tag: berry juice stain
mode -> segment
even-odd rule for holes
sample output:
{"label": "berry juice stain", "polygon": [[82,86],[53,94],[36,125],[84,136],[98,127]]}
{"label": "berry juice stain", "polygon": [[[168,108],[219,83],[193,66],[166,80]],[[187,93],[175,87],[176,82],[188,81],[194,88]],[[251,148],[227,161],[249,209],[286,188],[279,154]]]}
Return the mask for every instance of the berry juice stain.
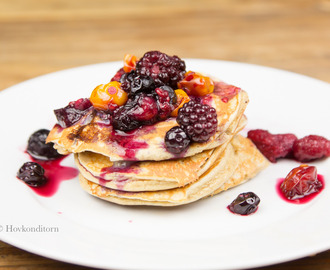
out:
{"label": "berry juice stain", "polygon": [[43,186],[39,187],[30,187],[35,193],[41,196],[46,197],[50,197],[54,195],[57,191],[62,181],[69,180],[73,179],[78,176],[78,169],[71,167],[63,166],[59,163],[67,156],[65,156],[59,159],[53,160],[44,161],[40,160],[35,160],[30,156],[31,160],[39,164],[43,167],[45,171],[45,175],[48,179],[47,183]]}
{"label": "berry juice stain", "polygon": [[291,200],[285,197],[280,188],[281,185],[284,180],[284,178],[280,178],[277,180],[276,187],[277,194],[285,201],[290,203],[297,204],[304,204],[309,202],[313,199],[324,189],[325,185],[324,176],[318,174],[317,177],[318,180],[322,183],[322,187],[319,190],[319,191],[308,195],[302,198]]}

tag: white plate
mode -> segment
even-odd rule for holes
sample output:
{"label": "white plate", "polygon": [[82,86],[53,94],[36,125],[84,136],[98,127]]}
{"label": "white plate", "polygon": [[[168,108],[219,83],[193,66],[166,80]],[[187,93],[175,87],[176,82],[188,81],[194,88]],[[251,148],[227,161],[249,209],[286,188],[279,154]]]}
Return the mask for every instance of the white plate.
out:
{"label": "white plate", "polygon": [[[81,189],[77,180],[63,182],[55,196],[49,198],[38,196],[15,177],[17,170],[28,158],[24,152],[27,140],[31,133],[40,128],[51,128],[55,122],[53,109],[66,106],[69,101],[88,96],[96,85],[108,82],[110,78],[120,67],[122,63],[114,62],[81,67],[49,74],[19,84],[0,93],[1,136],[0,145],[1,186],[0,193],[0,239],[15,246],[43,256],[81,265],[103,268],[124,269],[230,269],[257,267],[287,261],[330,249],[330,217],[329,213],[330,197],[330,159],[314,162],[326,182],[326,187],[317,197],[307,204],[297,205],[285,202],[277,195],[275,186],[278,178],[285,177],[289,170],[299,164],[294,161],[282,161],[270,166],[249,182],[217,196],[185,206],[173,208],[125,207],[104,202],[87,194]],[[186,61],[187,69],[206,73],[243,88],[248,92],[251,100],[246,113],[248,117],[248,129],[263,128],[275,133],[292,132],[300,137],[313,133],[329,138],[330,94],[330,84],[297,74],[259,66],[238,63],[195,59]],[[259,209],[254,215],[245,217],[232,214],[225,208],[240,192],[253,191],[262,199]],[[10,228],[35,228],[39,226],[58,228],[58,232],[10,232]],[[62,162],[73,167],[73,160],[71,156]]]}

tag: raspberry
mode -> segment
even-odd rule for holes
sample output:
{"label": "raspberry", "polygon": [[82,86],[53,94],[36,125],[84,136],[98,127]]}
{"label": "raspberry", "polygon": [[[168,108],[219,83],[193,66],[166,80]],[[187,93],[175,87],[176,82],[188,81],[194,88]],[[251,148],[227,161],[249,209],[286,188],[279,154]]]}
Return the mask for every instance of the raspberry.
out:
{"label": "raspberry", "polygon": [[187,103],[184,104],[182,108],[178,111],[177,121],[180,126],[186,133],[191,140],[195,142],[206,142],[210,137],[216,133],[218,123],[216,110],[212,107],[205,104],[201,104],[191,100]]}
{"label": "raspberry", "polygon": [[34,187],[38,187],[42,186],[47,183],[47,179],[44,175],[45,172],[42,166],[37,163],[33,162],[25,162],[19,170],[17,174],[17,177],[23,181],[28,185]]}
{"label": "raspberry", "polygon": [[265,157],[270,161],[274,163],[279,158],[289,157],[292,153],[292,148],[293,144],[298,138],[293,134],[278,134],[274,135],[265,130],[257,129],[255,130],[250,130],[248,133],[248,138],[251,139],[256,146]]}
{"label": "raspberry", "polygon": [[136,63],[136,71],[138,75],[147,76],[151,76],[154,80],[156,84],[156,87],[160,86],[165,85],[169,86],[176,90],[177,86],[177,83],[184,78],[185,70],[185,62],[180,59],[179,57],[175,56],[168,56],[167,54],[156,51],[152,51],[145,53],[143,57]]}
{"label": "raspberry", "polygon": [[92,104],[89,99],[85,98],[81,98],[76,101],[70,102],[68,106],[55,110],[54,111],[56,117],[58,121],[58,123],[62,128],[66,128],[71,126],[78,122],[81,118],[87,114],[92,106]]}
{"label": "raspberry", "polygon": [[53,148],[54,143],[47,143],[46,145],[46,139],[50,131],[46,129],[40,129],[32,134],[29,138],[28,143],[27,151],[34,159],[41,160],[53,160],[62,157],[62,155],[58,153],[56,149]]}
{"label": "raspberry", "polygon": [[303,164],[296,168],[292,169],[281,184],[280,188],[285,197],[290,200],[300,199],[310,194],[317,192],[322,188],[322,184],[317,178],[317,172],[316,167]]}
{"label": "raspberry", "polygon": [[183,130],[183,129],[178,126],[176,126],[172,128],[166,133],[165,139],[165,143],[166,149],[170,152],[174,154],[179,154],[185,151],[188,147],[190,143],[190,140],[187,135]]}
{"label": "raspberry", "polygon": [[157,102],[158,110],[158,121],[166,120],[174,109],[174,105],[177,101],[177,97],[174,91],[171,87],[167,86],[162,86],[160,87],[155,89],[154,94],[155,97]]}
{"label": "raspberry", "polygon": [[310,135],[295,141],[293,145],[293,154],[295,159],[301,162],[307,162],[325,157],[329,157],[330,155],[330,141],[323,137],[315,135]]}
{"label": "raspberry", "polygon": [[242,193],[238,195],[236,199],[228,206],[228,208],[231,212],[242,215],[248,215],[254,213],[257,209],[260,202],[260,199],[255,193],[251,192],[245,192],[247,193]]}
{"label": "raspberry", "polygon": [[119,82],[123,74],[125,74],[124,68],[121,68],[121,70],[120,68],[111,80],[112,81],[117,81]]}

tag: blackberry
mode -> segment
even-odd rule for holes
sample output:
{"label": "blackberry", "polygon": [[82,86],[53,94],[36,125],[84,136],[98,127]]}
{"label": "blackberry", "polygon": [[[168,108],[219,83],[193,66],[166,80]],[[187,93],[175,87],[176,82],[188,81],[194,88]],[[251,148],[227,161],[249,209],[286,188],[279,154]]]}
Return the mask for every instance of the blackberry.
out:
{"label": "blackberry", "polygon": [[145,53],[143,57],[136,63],[136,74],[144,76],[151,76],[154,80],[156,84],[156,87],[160,86],[165,85],[169,86],[175,89],[177,88],[177,83],[184,78],[185,70],[185,62],[180,59],[179,57],[175,56],[168,56],[167,54],[156,51],[150,51]]}
{"label": "blackberry", "polygon": [[191,140],[195,142],[206,142],[211,136],[215,134],[217,129],[218,123],[216,110],[212,107],[208,105],[204,104],[197,103],[196,101],[190,101],[184,104],[182,108],[180,108],[178,112],[177,121],[180,126],[186,133]]}
{"label": "blackberry", "polygon": [[251,192],[245,192],[247,193],[242,193],[238,195],[236,199],[228,206],[228,208],[231,212],[236,213],[242,215],[248,215],[254,213],[257,209],[260,202],[260,199],[255,193]]}
{"label": "blackberry", "polygon": [[46,145],[46,139],[50,131],[46,129],[40,129],[32,134],[29,138],[28,142],[27,151],[34,159],[41,160],[52,160],[57,159],[63,157],[62,155],[58,153],[56,149],[54,149],[53,145],[55,144],[51,143],[47,143]]}
{"label": "blackberry", "polygon": [[25,162],[19,170],[16,176],[28,185],[34,187],[39,187],[45,185],[47,181],[47,179],[44,175],[45,172],[42,166],[37,163],[33,162]]}
{"label": "blackberry", "polygon": [[[76,101],[70,102],[66,107],[55,110],[54,111],[56,117],[58,121],[58,123],[62,128],[66,128],[71,126],[78,122],[81,118],[87,114],[90,110],[89,110],[92,106],[92,104],[88,98],[81,98]],[[92,117],[88,120],[92,120]]]}
{"label": "blackberry", "polygon": [[166,133],[165,139],[165,143],[166,149],[170,152],[175,154],[179,154],[185,151],[188,147],[190,143],[190,140],[184,130],[178,126],[176,126],[172,128]]}
{"label": "blackberry", "polygon": [[123,74],[120,79],[121,84],[121,88],[126,92],[132,95],[136,95],[135,94],[140,92],[149,93],[155,88],[155,84],[153,79],[149,76],[139,75],[133,70],[131,72]]}

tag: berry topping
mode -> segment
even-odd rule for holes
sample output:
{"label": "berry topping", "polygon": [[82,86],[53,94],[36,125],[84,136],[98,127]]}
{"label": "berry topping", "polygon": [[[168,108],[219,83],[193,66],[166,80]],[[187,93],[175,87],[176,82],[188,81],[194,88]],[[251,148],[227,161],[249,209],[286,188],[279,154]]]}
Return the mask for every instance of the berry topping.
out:
{"label": "berry topping", "polygon": [[184,79],[179,82],[178,83],[178,87],[185,90],[189,95],[200,96],[204,96],[213,92],[214,88],[214,84],[212,80],[210,78],[198,73],[190,71],[188,71],[185,75]]}
{"label": "berry topping", "polygon": [[185,70],[185,63],[179,57],[175,56],[168,56],[167,54],[156,51],[152,51],[145,53],[143,57],[136,63],[136,71],[138,75],[147,76],[151,76],[154,80],[157,86],[167,85],[173,88],[177,88],[177,83],[184,78]]}
{"label": "berry topping", "polygon": [[291,170],[282,183],[280,188],[282,192],[287,199],[292,200],[302,198],[308,195],[319,191],[322,187],[322,183],[318,180],[316,167],[304,164]]}
{"label": "berry topping", "polygon": [[128,101],[125,105],[120,107],[114,111],[113,120],[113,127],[118,130],[127,131],[135,129],[143,125],[149,125],[153,124],[157,121],[157,117],[158,111],[156,99],[150,94],[141,93],[141,94],[135,96],[128,100]]}
{"label": "berry topping", "polygon": [[81,118],[87,114],[92,106],[92,104],[89,99],[85,98],[81,98],[76,101],[70,102],[69,105],[65,107],[60,109],[54,110],[55,115],[58,121],[58,123],[62,128],[66,128],[73,125],[78,122]]}
{"label": "berry topping", "polygon": [[172,128],[166,133],[165,139],[165,143],[166,149],[170,152],[174,154],[179,154],[185,151],[188,147],[190,143],[190,140],[187,135],[183,130],[183,129],[178,126],[176,126]]}
{"label": "berry topping", "polygon": [[292,147],[297,138],[294,134],[278,134],[274,135],[265,130],[257,129],[255,130],[250,130],[248,133],[248,138],[252,140],[261,153],[271,162],[275,163],[277,159],[292,156]]}
{"label": "berry topping", "polygon": [[121,68],[121,70],[120,68],[111,80],[112,81],[117,81],[119,82],[123,74],[125,74],[124,68]]}
{"label": "berry topping", "polygon": [[46,145],[46,139],[50,131],[46,129],[40,129],[32,134],[29,139],[28,142],[27,152],[35,159],[40,160],[52,160],[57,159],[63,157],[62,155],[58,153],[56,149],[53,148],[54,143],[47,143]]}
{"label": "berry topping", "polygon": [[175,105],[174,104],[175,109],[172,111],[171,116],[176,117],[177,117],[178,113],[178,110],[186,103],[190,101],[190,99],[186,92],[185,91],[181,89],[177,89],[176,91],[175,89],[175,93],[177,97],[177,101]]}
{"label": "berry topping", "polygon": [[251,192],[245,192],[247,193],[242,193],[238,195],[236,199],[229,205],[228,204],[228,208],[231,212],[242,215],[248,215],[254,213],[257,209],[260,202],[260,199],[255,193]]}
{"label": "berry topping", "polygon": [[223,82],[214,82],[214,94],[215,94],[221,97],[221,100],[226,103],[227,102],[235,96],[241,91],[241,88],[239,88],[235,86],[227,84]]}
{"label": "berry topping", "polygon": [[310,135],[295,141],[293,145],[293,154],[295,159],[302,162],[306,162],[330,156],[330,141],[323,137],[315,135]]}
{"label": "berry topping", "polygon": [[198,103],[194,101],[190,101],[184,104],[182,108],[178,112],[177,122],[180,126],[186,133],[191,140],[195,142],[206,142],[211,136],[215,134],[217,129],[218,123],[216,110],[212,107],[208,105]]}
{"label": "berry topping", "polygon": [[47,183],[47,179],[44,175],[44,171],[45,172],[42,166],[37,163],[33,162],[25,162],[19,170],[17,174],[17,177],[23,181],[28,185],[34,187],[38,187],[42,186]]}
{"label": "berry topping", "polygon": [[128,54],[126,54],[124,58],[124,65],[123,69],[125,72],[129,72],[134,69],[135,69],[137,59],[136,56]]}
{"label": "berry topping", "polygon": [[155,84],[153,79],[149,76],[138,75],[133,69],[132,71],[123,75],[120,80],[122,89],[131,95],[134,95],[141,92],[148,93],[149,93],[155,89]]}
{"label": "berry topping", "polygon": [[177,99],[177,97],[174,91],[171,87],[167,86],[159,86],[161,87],[155,89],[155,96],[157,101],[158,111],[158,120],[166,120],[170,115],[174,108],[174,104],[176,103]]}
{"label": "berry topping", "polygon": [[120,83],[116,81],[112,81],[112,82],[106,84],[102,84],[96,87],[93,91],[90,97],[90,100],[94,107],[95,108],[99,110],[110,111],[112,111],[120,106],[121,106],[126,103],[128,96],[126,92],[121,89],[121,83]]}

